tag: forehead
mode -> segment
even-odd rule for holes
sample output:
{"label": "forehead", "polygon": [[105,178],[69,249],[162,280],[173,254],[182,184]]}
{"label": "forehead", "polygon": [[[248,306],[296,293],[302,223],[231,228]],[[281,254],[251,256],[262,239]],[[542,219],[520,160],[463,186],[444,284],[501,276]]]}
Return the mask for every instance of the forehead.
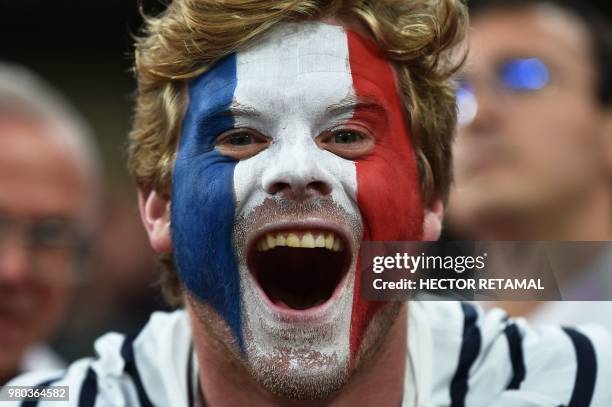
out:
{"label": "forehead", "polygon": [[52,127],[42,122],[14,118],[0,117],[0,210],[27,217],[50,216],[68,216],[80,214],[85,201],[85,178],[78,161],[70,150],[55,133]]}
{"label": "forehead", "polygon": [[381,105],[394,103],[397,95],[393,70],[376,45],[368,39],[343,26],[324,22],[282,23],[243,50],[230,55],[199,77],[190,82],[190,114],[195,114],[200,120],[227,111],[235,116],[263,116],[277,120],[295,113],[304,118],[312,119],[321,116],[323,110],[355,96],[354,83],[357,77],[364,85],[359,93],[364,98],[376,99]]}
{"label": "forehead", "polygon": [[318,73],[334,75],[345,75],[348,68],[348,44],[346,30],[342,26],[319,22],[305,22],[301,23],[286,23],[278,26],[245,50],[238,52],[237,57],[238,69],[244,74],[247,79],[258,79],[263,81],[267,84],[288,85],[291,80]]}
{"label": "forehead", "polygon": [[241,103],[257,104],[259,108],[277,109],[280,102],[286,107],[286,102],[299,102],[305,96],[323,104],[330,104],[347,96],[350,90],[351,82],[347,37],[344,27],[314,22],[284,24],[276,28],[260,41],[249,49],[237,54],[237,77],[238,81],[236,100]]}
{"label": "forehead", "polygon": [[591,59],[588,35],[586,29],[578,18],[553,6],[542,5],[515,9],[501,9],[484,11],[473,19],[470,37],[470,59],[468,67],[496,63],[505,58],[514,57],[539,57],[556,66],[563,66],[580,64],[589,65]]}

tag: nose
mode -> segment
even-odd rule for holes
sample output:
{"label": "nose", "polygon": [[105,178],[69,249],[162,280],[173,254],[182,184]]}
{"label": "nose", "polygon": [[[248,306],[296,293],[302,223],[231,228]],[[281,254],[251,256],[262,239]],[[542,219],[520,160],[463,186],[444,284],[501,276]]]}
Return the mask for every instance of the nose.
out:
{"label": "nose", "polygon": [[499,124],[502,119],[504,109],[506,108],[504,98],[502,94],[489,86],[479,83],[479,86],[468,91],[458,92],[457,99],[459,107],[459,123],[462,134],[475,136],[491,134]]}
{"label": "nose", "polygon": [[500,97],[494,97],[486,92],[479,91],[476,97],[478,101],[478,109],[472,121],[468,126],[472,133],[477,134],[489,134],[499,123],[501,119],[500,104],[501,104]]}
{"label": "nose", "polygon": [[28,258],[28,251],[24,244],[16,241],[8,241],[4,242],[0,242],[0,283],[9,284],[19,284],[25,281],[29,274],[30,262]]}
{"label": "nose", "polygon": [[312,146],[300,145],[281,151],[276,161],[265,170],[262,180],[264,190],[271,195],[280,195],[287,198],[297,200],[303,200],[315,197],[322,197],[331,194],[332,190],[332,184],[331,175],[319,164],[316,156],[318,148],[313,141]]}

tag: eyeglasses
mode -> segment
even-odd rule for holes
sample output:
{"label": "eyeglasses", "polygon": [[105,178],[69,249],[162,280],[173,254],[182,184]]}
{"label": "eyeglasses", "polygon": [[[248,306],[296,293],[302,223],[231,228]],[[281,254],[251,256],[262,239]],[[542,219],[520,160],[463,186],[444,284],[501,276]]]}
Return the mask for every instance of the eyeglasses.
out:
{"label": "eyeglasses", "polygon": [[79,279],[78,267],[86,256],[88,245],[88,240],[75,221],[55,217],[35,219],[29,219],[15,218],[0,212],[0,248],[6,248],[7,243],[16,242],[28,250],[27,256],[32,272],[47,282],[73,282]]}
{"label": "eyeglasses", "polygon": [[[550,72],[548,67],[543,61],[538,58],[513,58],[502,62],[497,67],[492,78],[489,78],[489,83],[493,82],[493,88],[501,94],[525,94],[535,92],[541,90],[550,84]],[[458,109],[458,121],[459,125],[468,125],[473,121],[478,111],[478,102],[476,96],[475,83],[464,77],[458,79],[458,87],[456,93],[456,97]]]}

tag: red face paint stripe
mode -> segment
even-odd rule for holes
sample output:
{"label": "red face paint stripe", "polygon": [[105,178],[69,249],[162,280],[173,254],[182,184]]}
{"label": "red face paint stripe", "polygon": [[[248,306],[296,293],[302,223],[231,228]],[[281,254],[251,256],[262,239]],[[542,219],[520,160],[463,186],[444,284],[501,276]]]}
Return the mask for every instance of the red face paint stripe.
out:
{"label": "red face paint stripe", "polygon": [[[347,31],[349,52],[349,57],[355,95],[358,99],[363,98],[379,100],[384,106],[386,113],[379,126],[375,126],[376,146],[369,156],[356,160],[357,176],[357,199],[364,225],[363,241],[421,240],[422,236],[423,207],[418,178],[416,161],[396,84],[395,76],[391,66],[374,43],[349,30]],[[350,353],[352,366],[366,329],[373,316],[386,303],[362,301],[360,294],[361,273],[360,260],[358,258],[350,330]],[[367,114],[356,109],[352,116],[354,121]]]}

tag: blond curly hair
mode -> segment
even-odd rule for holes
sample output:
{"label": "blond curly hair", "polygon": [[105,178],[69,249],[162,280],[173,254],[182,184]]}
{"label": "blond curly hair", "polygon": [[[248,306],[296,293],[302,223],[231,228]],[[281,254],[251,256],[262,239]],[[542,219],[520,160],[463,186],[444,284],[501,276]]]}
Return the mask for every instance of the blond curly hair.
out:
{"label": "blond curly hair", "polygon": [[[135,69],[138,85],[135,114],[129,140],[128,168],[142,190],[154,190],[166,194],[170,192],[172,170],[176,155],[183,117],[188,104],[187,87],[189,80],[205,72],[223,57],[242,49],[279,23],[332,18],[358,23],[367,30],[395,68],[406,118],[410,124],[423,196],[426,204],[435,198],[447,199],[452,177],[451,147],[457,115],[452,77],[464,60],[453,51],[462,40],[467,29],[467,10],[462,0],[174,0],[161,15],[146,18],[142,35],[136,40]],[[164,278],[171,281],[167,285],[176,287],[178,280],[174,274]],[[171,259],[162,259],[169,269],[174,269]]]}

